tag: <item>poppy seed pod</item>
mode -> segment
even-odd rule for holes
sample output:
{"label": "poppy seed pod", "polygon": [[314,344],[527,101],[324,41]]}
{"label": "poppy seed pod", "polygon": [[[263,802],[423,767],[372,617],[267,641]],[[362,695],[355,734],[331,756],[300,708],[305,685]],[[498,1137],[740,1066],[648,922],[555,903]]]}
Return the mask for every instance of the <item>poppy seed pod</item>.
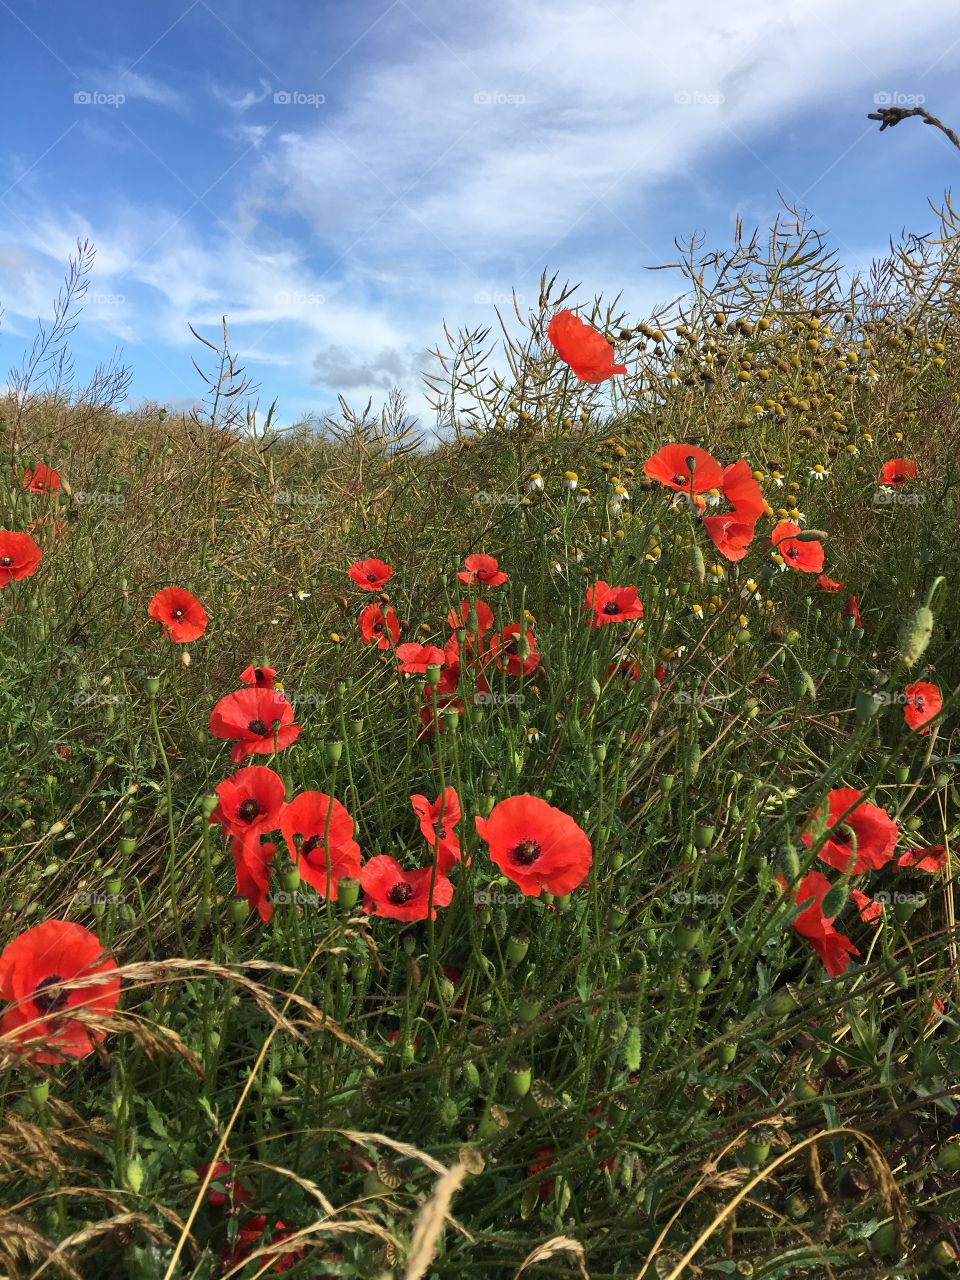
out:
{"label": "poppy seed pod", "polygon": [[743,1149],[745,1162],[752,1167],[757,1167],[765,1162],[769,1155],[771,1138],[770,1130],[759,1128],[752,1131],[745,1143]]}

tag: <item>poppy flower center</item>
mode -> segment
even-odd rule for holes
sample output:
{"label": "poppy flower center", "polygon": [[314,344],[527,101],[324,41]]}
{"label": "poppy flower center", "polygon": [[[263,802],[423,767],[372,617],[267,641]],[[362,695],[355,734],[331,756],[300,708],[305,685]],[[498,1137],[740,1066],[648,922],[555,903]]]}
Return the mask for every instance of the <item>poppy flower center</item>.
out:
{"label": "poppy flower center", "polygon": [[265,736],[268,732],[267,724],[261,719],[256,719],[249,722],[247,727],[249,732],[259,736]]}
{"label": "poppy flower center", "polygon": [[0,558],[0,565],[7,567],[13,564],[13,557],[8,555]]}
{"label": "poppy flower center", "polygon": [[799,556],[799,549],[794,546],[786,548],[785,554],[792,559],[797,559]]}
{"label": "poppy flower center", "polygon": [[374,634],[381,634],[384,629],[383,623],[378,622],[374,624],[372,630]]}
{"label": "poppy flower center", "polygon": [[673,478],[673,483],[680,485],[685,485],[689,478],[679,474],[675,474]]}
{"label": "poppy flower center", "polygon": [[442,840],[446,838],[447,834],[445,825],[441,824],[437,826],[436,831],[437,836]]}
{"label": "poppy flower center", "polygon": [[604,606],[602,612],[607,615],[613,615],[619,613],[619,606],[615,600],[609,600]]}
{"label": "poppy flower center", "polygon": [[393,885],[387,893],[387,899],[393,905],[402,905],[408,902],[414,895],[414,889],[409,883],[401,881]]}
{"label": "poppy flower center", "polygon": [[185,611],[181,608],[177,608],[172,611],[172,616],[174,620],[179,621],[184,619],[185,615]]}
{"label": "poppy flower center", "polygon": [[56,973],[43,979],[37,986],[34,992],[33,999],[42,1014],[46,1015],[57,1012],[67,1004],[68,992],[63,989],[55,996],[45,994],[45,988],[64,982],[63,978]]}
{"label": "poppy flower center", "polygon": [[844,823],[831,828],[831,839],[836,842],[846,846],[850,846],[855,833],[848,824]]}
{"label": "poppy flower center", "polygon": [[249,798],[242,802],[238,809],[238,815],[244,822],[251,822],[258,817],[261,811],[258,803],[254,798]]}
{"label": "poppy flower center", "polygon": [[371,573],[367,575],[367,581],[372,583],[376,582],[377,578],[375,574]]}
{"label": "poppy flower center", "polygon": [[513,860],[523,866],[529,866],[539,858],[541,853],[541,845],[533,839],[526,839],[517,844],[512,851]]}
{"label": "poppy flower center", "polygon": [[301,848],[301,855],[308,858],[314,851],[323,846],[323,839],[322,835],[317,834],[308,838],[303,844]]}

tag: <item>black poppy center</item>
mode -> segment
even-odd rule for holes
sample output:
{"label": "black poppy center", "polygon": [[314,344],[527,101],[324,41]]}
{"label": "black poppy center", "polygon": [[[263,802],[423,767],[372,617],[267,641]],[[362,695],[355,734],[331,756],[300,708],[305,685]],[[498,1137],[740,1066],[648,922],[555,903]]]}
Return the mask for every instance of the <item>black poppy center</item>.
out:
{"label": "black poppy center", "polygon": [[249,722],[247,727],[249,732],[259,736],[265,736],[268,732],[266,723],[261,719],[256,719]]}
{"label": "black poppy center", "polygon": [[689,478],[679,474],[675,474],[673,478],[674,483],[678,485],[684,485],[688,483]]}
{"label": "black poppy center", "polygon": [[248,798],[239,805],[238,812],[238,816],[244,821],[251,822],[260,815],[261,809],[256,799]]}
{"label": "black poppy center", "polygon": [[377,581],[377,575],[373,573],[369,573],[367,576],[367,581],[372,583]]}
{"label": "black poppy center", "polygon": [[45,993],[45,989],[53,985],[61,984],[64,980],[60,975],[54,974],[45,978],[38,984],[33,997],[35,1003],[43,1015],[59,1012],[67,1003],[68,993],[65,989],[54,996]]}
{"label": "black poppy center", "polygon": [[409,883],[401,881],[393,885],[387,893],[387,898],[390,903],[397,906],[406,904],[414,895],[414,889]]}
{"label": "black poppy center", "polygon": [[381,634],[384,629],[384,625],[382,622],[378,622],[373,625],[372,630],[374,634]]}
{"label": "black poppy center", "polygon": [[301,854],[305,857],[307,857],[319,848],[323,847],[323,839],[322,835],[316,834],[307,839],[303,844],[301,848]]}
{"label": "black poppy center", "polygon": [[7,567],[13,564],[13,557],[8,555],[0,558],[0,565]]}
{"label": "black poppy center", "polygon": [[603,613],[611,616],[617,614],[619,611],[619,604],[614,600],[610,600],[603,607]]}
{"label": "black poppy center", "polygon": [[835,842],[847,846],[851,846],[854,833],[852,828],[848,824],[844,823],[831,828],[831,839]]}
{"label": "black poppy center", "polygon": [[174,620],[179,621],[183,620],[185,616],[185,612],[182,608],[177,608],[172,611],[172,616]]}
{"label": "black poppy center", "polygon": [[799,550],[796,546],[792,546],[786,549],[785,554],[792,559],[798,558],[799,554]]}
{"label": "black poppy center", "polygon": [[526,839],[517,844],[512,851],[513,860],[523,866],[529,866],[537,860],[541,853],[541,845],[533,839]]}

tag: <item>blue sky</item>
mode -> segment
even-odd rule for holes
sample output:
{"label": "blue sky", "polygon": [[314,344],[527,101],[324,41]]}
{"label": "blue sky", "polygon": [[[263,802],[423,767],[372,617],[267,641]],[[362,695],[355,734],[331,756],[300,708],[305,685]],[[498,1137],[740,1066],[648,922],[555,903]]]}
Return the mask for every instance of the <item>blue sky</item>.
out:
{"label": "blue sky", "polygon": [[866,117],[879,93],[904,104],[918,100],[955,127],[960,121],[960,30],[954,0],[930,0],[922,6],[877,0],[868,8],[835,0],[730,0],[725,6],[703,0],[489,0],[469,8],[442,0],[290,0],[270,6],[245,0],[84,0],[0,0],[6,110],[0,150],[0,381],[30,343],[38,315],[47,317],[77,236],[93,239],[98,257],[87,305],[72,345],[81,376],[118,347],[134,373],[131,398],[182,406],[200,395],[188,322],[214,339],[226,313],[234,349],[286,423],[333,406],[339,391],[352,403],[379,402],[397,384],[422,411],[419,374],[444,329],[496,323],[494,302],[514,289],[531,306],[543,269],[621,301],[637,320],[675,296],[680,282],[646,268],[676,259],[675,239],[701,232],[709,248],[729,245],[735,218],[764,229],[781,209],[778,192],[808,209],[850,270],[863,269],[903,227],[923,234],[936,225],[929,207],[956,178],[960,156],[937,131],[910,120],[883,134]]}

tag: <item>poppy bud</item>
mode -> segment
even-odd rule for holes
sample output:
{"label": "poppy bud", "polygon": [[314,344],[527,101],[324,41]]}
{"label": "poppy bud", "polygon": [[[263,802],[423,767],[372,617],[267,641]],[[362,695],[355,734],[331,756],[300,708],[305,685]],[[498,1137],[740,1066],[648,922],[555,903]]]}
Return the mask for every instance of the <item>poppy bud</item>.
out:
{"label": "poppy bud", "polygon": [[691,553],[691,561],[693,569],[698,581],[701,585],[705,582],[706,570],[704,557],[699,545],[694,543]]}
{"label": "poppy bud", "polygon": [[443,1125],[448,1128],[453,1127],[457,1122],[459,1115],[457,1104],[451,1097],[447,1097],[442,1102],[439,1109],[439,1117]]}
{"label": "poppy bud", "polygon": [[135,1195],[139,1193],[143,1183],[144,1169],[139,1157],[135,1157],[127,1162],[124,1174],[124,1183]]}
{"label": "poppy bud", "polygon": [[480,1088],[480,1075],[476,1063],[472,1061],[468,1061],[461,1067],[461,1079],[467,1085],[470,1090],[475,1091]]}
{"label": "poppy bud", "polygon": [[894,903],[893,910],[896,920],[901,923],[906,922],[921,906],[925,905],[926,898],[923,893],[911,896],[905,896]]}
{"label": "poppy bud", "polygon": [[602,690],[602,686],[595,676],[591,677],[590,686],[591,692],[594,697],[600,697]]}
{"label": "poppy bud", "polygon": [[788,840],[784,846],[781,856],[781,863],[785,876],[789,883],[793,883],[800,876],[800,863],[797,848]]}
{"label": "poppy bud", "polygon": [[797,1221],[801,1220],[807,1217],[809,1213],[809,1206],[806,1200],[802,1196],[797,1193],[793,1193],[788,1198],[786,1203],[787,1211],[792,1218]]}
{"label": "poppy bud", "polygon": [[912,667],[924,653],[931,639],[934,620],[931,610],[925,605],[917,609],[904,626],[901,633],[901,649],[903,660],[908,667]]}
{"label": "poppy bud", "polygon": [[698,742],[694,741],[687,750],[685,762],[688,776],[692,779],[696,778],[700,768],[701,758],[701,749]]}
{"label": "poppy bud", "polygon": [[811,700],[816,700],[817,692],[815,683],[810,675],[807,671],[801,670],[798,675],[796,691],[799,697],[805,696]]}
{"label": "poppy bud", "polygon": [[849,895],[848,886],[841,880],[834,884],[823,898],[821,908],[823,917],[827,919],[833,918],[839,915],[847,901]]}

